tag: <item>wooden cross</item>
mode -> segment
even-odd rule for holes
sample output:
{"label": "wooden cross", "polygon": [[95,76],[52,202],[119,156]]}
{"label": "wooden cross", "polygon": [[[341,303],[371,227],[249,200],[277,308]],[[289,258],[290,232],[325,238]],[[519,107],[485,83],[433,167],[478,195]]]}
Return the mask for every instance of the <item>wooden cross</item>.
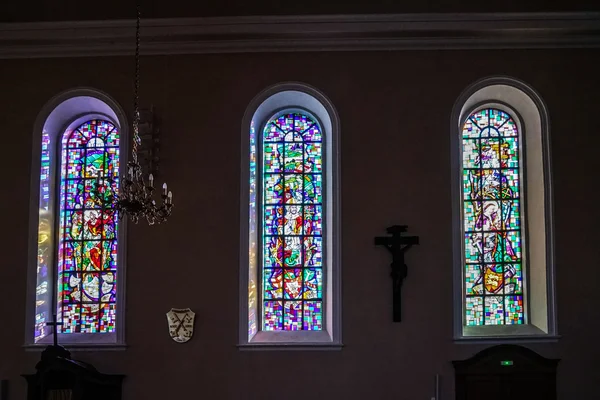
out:
{"label": "wooden cross", "polygon": [[53,316],[53,321],[48,322],[47,321],[46,326],[51,326],[54,328],[53,331],[53,340],[54,346],[58,346],[57,327],[63,325],[63,322],[58,322],[57,320],[57,316],[55,313]]}
{"label": "wooden cross", "polygon": [[402,236],[402,233],[406,232],[408,227],[404,225],[395,225],[387,228],[387,233],[393,235],[385,237],[375,237],[374,244],[380,246],[387,248],[392,254],[391,275],[393,282],[393,322],[401,322],[401,292],[402,284],[407,275],[407,267],[404,260],[404,254],[411,246],[419,244],[419,236]]}

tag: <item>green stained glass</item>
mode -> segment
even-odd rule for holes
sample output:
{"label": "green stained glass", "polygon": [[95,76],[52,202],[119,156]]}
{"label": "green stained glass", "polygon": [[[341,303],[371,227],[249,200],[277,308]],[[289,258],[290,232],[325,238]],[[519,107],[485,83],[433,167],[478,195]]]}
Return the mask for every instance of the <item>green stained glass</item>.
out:
{"label": "green stained glass", "polygon": [[281,163],[283,152],[283,145],[276,143],[265,143],[264,150],[264,172],[282,172],[282,167]]}
{"label": "green stained glass", "polygon": [[519,197],[519,186],[520,177],[519,170],[513,169],[502,169],[502,198],[506,199],[515,198]]}
{"label": "green stained glass", "polygon": [[285,162],[285,172],[303,172],[304,146],[302,143],[285,143],[285,154],[284,158]]}
{"label": "green stained glass", "polygon": [[264,200],[266,204],[279,204],[283,202],[283,186],[283,175],[277,174],[270,174],[264,176]]}
{"label": "green stained glass", "polygon": [[520,160],[519,153],[519,144],[518,137],[505,137],[503,144],[503,167],[510,168],[518,168]]}
{"label": "green stained glass", "polygon": [[522,212],[521,208],[522,188],[522,171],[520,141],[517,125],[509,113],[495,108],[486,108],[472,113],[465,121],[462,131],[462,182],[464,245],[464,323],[469,326],[486,325],[520,324],[524,323],[522,258]]}
{"label": "green stained glass", "polygon": [[475,326],[483,324],[483,297],[479,296],[474,297],[466,297],[465,303],[465,307],[466,311],[465,320],[467,326]]}
{"label": "green stained glass", "polygon": [[523,294],[523,277],[520,263],[513,263],[511,264],[507,264],[505,267],[506,272],[505,273],[507,277],[506,282],[506,293],[513,294]]}
{"label": "green stained glass", "polygon": [[322,156],[321,158],[322,151],[322,147],[321,143],[317,142],[318,143],[309,143],[305,144],[304,165],[304,172],[322,172]]}
{"label": "green stained glass", "polygon": [[480,279],[479,278],[482,274],[482,266],[478,264],[466,264],[465,280],[466,284],[466,295],[483,294],[483,287]]}

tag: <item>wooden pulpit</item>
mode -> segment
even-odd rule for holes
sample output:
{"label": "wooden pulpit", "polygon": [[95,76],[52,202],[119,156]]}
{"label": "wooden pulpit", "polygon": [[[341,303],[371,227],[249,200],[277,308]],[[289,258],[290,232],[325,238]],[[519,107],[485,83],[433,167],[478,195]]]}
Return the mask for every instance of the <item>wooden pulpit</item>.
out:
{"label": "wooden pulpit", "polygon": [[121,388],[124,375],[109,375],[98,372],[92,365],[76,360],[72,360],[68,351],[60,346],[48,346],[42,354],[41,360],[36,366],[36,374],[23,375],[28,385],[27,400],[121,400]]}
{"label": "wooden pulpit", "polygon": [[456,400],[529,400],[533,399],[556,400],[556,371],[559,360],[545,358],[525,347],[514,345],[500,345],[485,349],[467,360],[453,361],[455,372],[455,384]]}

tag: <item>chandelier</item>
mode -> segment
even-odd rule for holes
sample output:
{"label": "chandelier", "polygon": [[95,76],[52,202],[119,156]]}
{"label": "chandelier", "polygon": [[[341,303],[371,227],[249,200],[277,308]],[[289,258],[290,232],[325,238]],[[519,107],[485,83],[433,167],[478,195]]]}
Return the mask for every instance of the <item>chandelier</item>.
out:
{"label": "chandelier", "polygon": [[173,205],[173,195],[171,191],[167,191],[167,184],[163,183],[159,205],[154,198],[154,178],[151,172],[145,182],[143,169],[138,160],[138,148],[141,144],[141,139],[139,135],[140,114],[139,109],[139,74],[140,22],[141,16],[138,4],[137,9],[136,38],[135,62],[134,101],[133,134],[131,159],[128,163],[128,171],[121,179],[121,187],[116,195],[106,195],[106,189],[102,187],[99,176],[96,186],[96,198],[102,199],[103,203],[110,203],[118,212],[120,218],[127,216],[133,222],[137,224],[140,219],[146,219],[149,225],[165,222],[171,214]]}

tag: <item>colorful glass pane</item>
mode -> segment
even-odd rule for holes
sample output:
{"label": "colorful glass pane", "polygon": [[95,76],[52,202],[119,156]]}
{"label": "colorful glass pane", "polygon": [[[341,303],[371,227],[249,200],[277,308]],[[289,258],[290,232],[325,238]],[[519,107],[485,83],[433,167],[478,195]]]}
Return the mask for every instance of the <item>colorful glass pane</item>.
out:
{"label": "colorful glass pane", "polygon": [[517,125],[509,114],[498,109],[488,108],[472,113],[465,122],[462,131],[462,177],[463,187],[464,273],[465,325],[485,325],[524,324],[523,296],[514,296],[523,293],[523,277],[521,265],[522,230],[520,200],[522,196],[522,171],[520,141]]}
{"label": "colorful glass pane", "polygon": [[108,121],[92,120],[65,134],[62,143],[59,207],[58,282],[58,318],[64,325],[59,329],[63,333],[104,333],[115,332],[118,218],[116,212],[108,202],[119,189],[119,136],[117,128]]}
{"label": "colorful glass pane", "polygon": [[263,330],[322,330],[323,256],[323,216],[322,195],[323,147],[321,130],[317,122],[310,116],[300,113],[286,113],[269,121],[263,130],[261,171],[263,186],[262,231],[263,261],[263,313]]}

